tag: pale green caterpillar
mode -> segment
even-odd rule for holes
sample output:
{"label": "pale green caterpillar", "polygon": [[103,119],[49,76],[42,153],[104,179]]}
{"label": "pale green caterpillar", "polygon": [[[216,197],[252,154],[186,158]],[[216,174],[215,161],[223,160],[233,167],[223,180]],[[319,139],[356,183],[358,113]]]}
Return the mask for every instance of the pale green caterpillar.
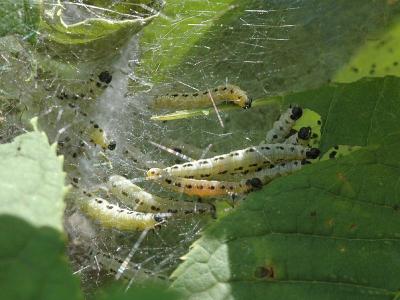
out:
{"label": "pale green caterpillar", "polygon": [[122,230],[140,230],[153,229],[165,222],[167,218],[171,217],[172,213],[145,213],[133,211],[128,209],[124,209],[116,205],[114,205],[103,199],[98,197],[86,199],[81,199],[81,208],[87,215],[100,223],[103,227],[114,228]]}
{"label": "pale green caterpillar", "polygon": [[295,123],[303,114],[302,108],[296,106],[291,108],[290,108],[280,116],[278,120],[274,123],[272,128],[267,132],[265,140],[263,143],[267,144],[272,143],[282,143],[286,139]]}
{"label": "pale green caterpillar", "polygon": [[154,168],[150,169],[147,173],[148,177],[159,175],[163,172],[172,176],[199,179],[216,178],[213,176],[242,174],[246,174],[250,172],[258,171],[265,167],[280,161],[284,161],[308,159],[314,159],[318,157],[321,152],[316,148],[307,148],[301,145],[279,144],[265,144],[240,150],[237,150],[224,155],[216,156],[212,158],[199,160],[181,164],[177,164],[173,166],[162,169]]}
{"label": "pale green caterpillar", "polygon": [[152,103],[152,108],[159,109],[171,108],[176,109],[189,109],[206,107],[212,105],[212,100],[217,105],[224,102],[231,102],[243,108],[250,108],[251,104],[251,99],[247,95],[245,91],[241,90],[238,86],[229,84],[225,85],[222,85],[212,89],[201,92],[189,93],[175,93],[156,96]]}

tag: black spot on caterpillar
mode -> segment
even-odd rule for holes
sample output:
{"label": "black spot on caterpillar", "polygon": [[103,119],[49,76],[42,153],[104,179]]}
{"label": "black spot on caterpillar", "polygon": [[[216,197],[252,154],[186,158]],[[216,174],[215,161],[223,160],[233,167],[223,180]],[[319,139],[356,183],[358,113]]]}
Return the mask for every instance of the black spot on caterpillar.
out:
{"label": "black spot on caterpillar", "polygon": [[156,96],[153,101],[151,107],[157,109],[163,109],[167,108],[178,109],[189,109],[207,107],[211,106],[213,100],[216,105],[225,102],[231,102],[243,108],[250,108],[251,104],[251,98],[248,97],[245,91],[241,90],[238,86],[227,84],[229,85],[219,86],[217,88],[208,90],[200,93],[179,93]]}

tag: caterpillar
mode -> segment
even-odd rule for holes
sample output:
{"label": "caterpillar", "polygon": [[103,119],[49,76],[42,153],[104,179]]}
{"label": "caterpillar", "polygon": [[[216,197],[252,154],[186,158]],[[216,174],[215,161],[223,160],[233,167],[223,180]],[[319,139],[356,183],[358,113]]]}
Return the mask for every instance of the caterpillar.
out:
{"label": "caterpillar", "polygon": [[309,141],[311,137],[312,131],[311,132],[311,127],[301,127],[298,131],[288,137],[284,142],[286,144],[300,145],[304,146],[308,146]]}
{"label": "caterpillar", "polygon": [[[121,265],[124,261],[123,259],[106,253],[98,249],[92,248],[94,247],[89,247],[88,253],[89,257],[95,262],[90,262],[94,265],[99,265],[105,270],[113,274],[117,273]],[[157,274],[150,270],[143,268],[141,265],[129,262],[124,271],[122,275],[125,279],[129,280],[133,278],[137,281],[153,279],[158,279],[164,281],[168,281],[168,277],[163,275]]]}
{"label": "caterpillar", "polygon": [[227,195],[235,195],[244,194],[256,189],[261,188],[262,184],[260,180],[256,178],[252,179],[244,180],[237,182],[233,182],[209,180],[190,179],[167,175],[164,171],[161,175],[157,176],[148,177],[148,179],[156,181],[174,191],[191,196],[208,197],[213,197]]}
{"label": "caterpillar", "polygon": [[171,176],[199,179],[212,178],[220,178],[226,175],[245,174],[254,171],[259,171],[264,167],[275,163],[282,160],[286,161],[291,160],[314,159],[318,157],[320,153],[319,149],[315,148],[307,148],[300,145],[280,144],[265,144],[231,152],[227,154],[213,157],[214,158],[204,159],[176,165],[162,169],[152,168],[146,173],[148,177],[159,175],[164,172]]}
{"label": "caterpillar", "polygon": [[272,128],[267,132],[265,140],[263,143],[279,143],[283,142],[290,133],[290,131],[294,125],[296,121],[301,117],[303,113],[302,108],[296,106],[293,107],[289,108],[286,112],[282,114],[276,122],[275,121]]}
{"label": "caterpillar", "polygon": [[97,124],[92,121],[90,121],[92,127],[89,131],[88,135],[90,139],[90,142],[94,143],[94,144],[99,146],[104,150],[108,149],[113,151],[116,147],[116,142],[108,139],[106,134],[104,130]]}
{"label": "caterpillar", "polygon": [[195,213],[208,213],[215,214],[215,209],[211,204],[189,201],[180,201],[158,197],[147,192],[124,177],[116,175],[114,175],[109,178],[108,186],[111,193],[126,204],[131,206],[134,205],[133,209],[136,211],[145,212],[162,212],[186,214]]}
{"label": "caterpillar", "polygon": [[186,93],[176,93],[157,96],[154,99],[151,106],[157,109],[172,108],[187,109],[207,107],[211,105],[213,100],[216,105],[227,101],[238,105],[243,108],[250,108],[252,100],[247,95],[245,91],[241,90],[238,86],[228,84],[219,86],[213,89],[202,91],[204,92]]}
{"label": "caterpillar", "polygon": [[119,206],[111,204],[107,201],[101,198],[96,197],[88,199],[82,199],[81,208],[88,216],[100,222],[103,227],[114,228],[122,230],[139,230],[152,229],[164,223],[166,219],[173,214],[167,213],[159,213],[155,214],[151,213],[143,213],[121,208]]}

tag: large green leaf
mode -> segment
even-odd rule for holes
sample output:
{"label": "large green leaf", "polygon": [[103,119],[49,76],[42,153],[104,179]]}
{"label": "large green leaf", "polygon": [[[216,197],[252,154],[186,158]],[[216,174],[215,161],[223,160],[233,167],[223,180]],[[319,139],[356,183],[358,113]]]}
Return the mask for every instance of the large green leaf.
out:
{"label": "large green leaf", "polygon": [[35,131],[23,135],[16,138],[13,143],[2,145],[0,148],[0,214],[9,214],[25,220],[35,226],[48,226],[60,231],[62,231],[62,223],[64,207],[63,197],[65,193],[64,181],[65,175],[62,169],[62,159],[56,155],[55,146],[49,147],[46,135],[41,132]]}
{"label": "large green leaf", "polygon": [[62,232],[62,227],[64,206],[63,197],[65,193],[64,180],[65,175],[62,169],[62,160],[56,154],[55,147],[49,145],[46,135],[36,130],[17,137],[11,144],[0,145],[0,288],[3,299],[82,299],[78,280],[72,276],[65,255],[65,238]]}
{"label": "large green leaf", "polygon": [[400,125],[397,120],[400,110],[399,79],[391,77],[376,79],[366,79],[355,83],[330,86],[317,90],[291,95],[284,98],[285,103],[294,102],[315,110],[323,116],[322,149],[338,144],[362,145],[364,148],[338,160],[321,162],[307,167],[293,175],[276,180],[261,191],[251,194],[245,202],[232,213],[206,230],[202,238],[194,244],[185,261],[172,275],[175,279],[173,286],[183,291],[192,299],[373,299],[391,299],[399,295],[400,265],[400,231],[398,179],[400,175]]}

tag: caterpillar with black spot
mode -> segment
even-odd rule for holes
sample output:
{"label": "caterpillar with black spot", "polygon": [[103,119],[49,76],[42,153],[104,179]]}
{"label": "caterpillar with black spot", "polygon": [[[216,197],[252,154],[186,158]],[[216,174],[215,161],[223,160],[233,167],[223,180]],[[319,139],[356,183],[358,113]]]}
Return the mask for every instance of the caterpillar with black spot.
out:
{"label": "caterpillar with black spot", "polygon": [[183,214],[198,213],[208,213],[215,214],[215,209],[211,204],[189,201],[180,201],[158,197],[147,192],[124,177],[122,176],[114,175],[109,178],[108,187],[109,185],[109,191],[119,199],[131,207],[136,211],[145,212],[163,212]]}
{"label": "caterpillar with black spot", "polygon": [[172,213],[145,213],[133,211],[128,209],[124,209],[112,204],[102,198],[96,197],[94,198],[82,199],[80,204],[82,209],[87,215],[100,223],[103,227],[112,228],[123,230],[140,230],[153,229],[165,222],[167,218],[171,217]]}
{"label": "caterpillar with black spot", "polygon": [[233,182],[210,180],[193,179],[171,176],[163,172],[161,175],[148,177],[148,179],[153,180],[170,189],[179,193],[183,193],[190,196],[207,197],[214,197],[226,195],[237,195],[244,194],[261,187],[261,181],[257,179],[243,180],[237,182]]}
{"label": "caterpillar with black spot", "polygon": [[212,105],[212,100],[217,105],[224,102],[231,102],[243,108],[250,108],[251,104],[251,98],[246,95],[248,94],[237,86],[228,84],[219,86],[213,89],[206,90],[202,92],[188,93],[175,93],[156,96],[151,104],[152,108],[159,109],[171,108],[176,109],[188,109],[208,107],[208,106]]}
{"label": "caterpillar with black spot", "polygon": [[92,121],[90,122],[92,126],[89,130],[88,135],[90,142],[91,142],[99,146],[104,150],[108,149],[109,150],[114,150],[116,147],[116,142],[112,140],[108,139],[106,132],[97,124]]}
{"label": "caterpillar with black spot", "polygon": [[290,132],[296,121],[301,117],[303,113],[302,108],[297,106],[293,106],[295,107],[290,108],[284,113],[282,114],[276,122],[275,121],[272,128],[267,132],[265,140],[263,143],[280,143],[284,141],[290,133]]}
{"label": "caterpillar with black spot", "polygon": [[199,179],[215,178],[224,178],[224,176],[239,174],[246,174],[254,171],[258,171],[267,166],[275,163],[281,161],[309,159],[314,159],[318,157],[321,152],[316,148],[307,148],[300,145],[280,144],[265,144],[231,152],[227,154],[217,156],[207,159],[203,159],[182,164],[177,164],[173,166],[162,169],[152,168],[146,173],[148,177],[159,175],[163,172],[171,176]]}

